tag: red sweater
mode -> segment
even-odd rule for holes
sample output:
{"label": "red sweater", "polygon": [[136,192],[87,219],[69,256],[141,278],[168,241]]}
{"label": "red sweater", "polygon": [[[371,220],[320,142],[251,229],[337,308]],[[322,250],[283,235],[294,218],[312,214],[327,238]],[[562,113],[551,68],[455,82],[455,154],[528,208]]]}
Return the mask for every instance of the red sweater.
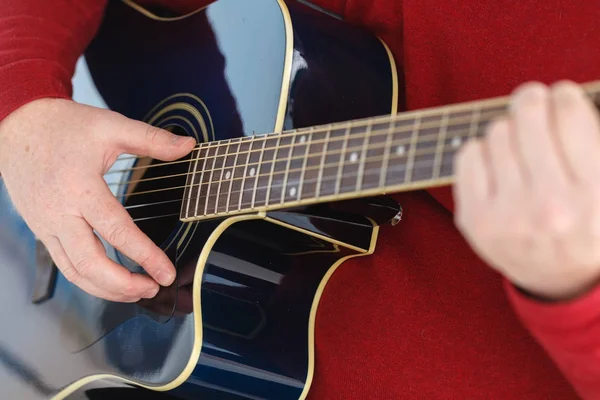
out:
{"label": "red sweater", "polygon": [[[575,398],[600,399],[600,287],[581,298],[564,304],[542,304],[519,295],[473,253],[453,225],[450,188],[397,195],[407,214],[399,227],[383,227],[375,256],[350,261],[336,272],[325,292],[318,312],[316,329],[317,363],[311,399],[529,399],[571,399]],[[388,41],[405,76],[408,105],[410,109],[507,94],[519,83],[534,79],[550,82],[563,78],[585,81],[600,78],[600,8],[596,0],[531,0],[518,2],[509,0],[314,0],[354,23],[364,25]],[[100,24],[104,0],[3,0],[0,21],[0,120],[23,103],[42,97],[70,97],[70,80],[76,61]],[[169,5],[197,6],[207,0],[170,0]]]}

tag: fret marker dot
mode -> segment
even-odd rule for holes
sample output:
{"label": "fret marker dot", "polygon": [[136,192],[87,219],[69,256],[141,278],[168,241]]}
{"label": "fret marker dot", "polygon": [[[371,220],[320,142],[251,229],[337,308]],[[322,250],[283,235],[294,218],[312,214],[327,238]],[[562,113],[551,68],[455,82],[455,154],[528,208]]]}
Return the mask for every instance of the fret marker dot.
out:
{"label": "fret marker dot", "polygon": [[350,156],[349,160],[353,163],[358,161],[358,154],[355,152],[353,152]]}
{"label": "fret marker dot", "polygon": [[306,142],[306,138],[305,136],[301,136],[299,139],[300,144],[301,143],[305,143]]}
{"label": "fret marker dot", "polygon": [[254,167],[250,169],[249,174],[250,176],[254,176],[256,174],[256,170]]}
{"label": "fret marker dot", "polygon": [[231,177],[231,172],[229,171],[227,171],[225,177],[226,179],[230,179]]}
{"label": "fret marker dot", "polygon": [[451,146],[454,148],[458,148],[461,144],[462,142],[461,138],[457,137],[454,137],[451,142]]}
{"label": "fret marker dot", "polygon": [[399,145],[401,146],[397,146],[396,150],[396,154],[400,156],[404,155],[406,151],[405,146],[403,145]]}
{"label": "fret marker dot", "polygon": [[289,191],[290,196],[294,197],[296,195],[297,191],[296,187],[291,187]]}

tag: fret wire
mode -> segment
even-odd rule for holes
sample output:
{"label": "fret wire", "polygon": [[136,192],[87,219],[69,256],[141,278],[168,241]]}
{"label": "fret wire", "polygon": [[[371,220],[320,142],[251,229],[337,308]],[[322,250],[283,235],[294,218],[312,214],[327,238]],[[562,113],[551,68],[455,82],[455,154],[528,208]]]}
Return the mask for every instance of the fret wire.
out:
{"label": "fret wire", "polygon": [[[246,163],[244,170],[243,178],[241,188],[239,202],[238,209],[241,209],[243,196],[245,189],[245,185],[248,172],[248,163]],[[250,155],[252,151],[253,146],[255,142],[255,136],[252,136],[250,143],[247,160],[248,162],[250,159]]]}
{"label": "fret wire", "polygon": [[[427,168],[431,169],[432,163],[425,164],[425,161],[417,161],[413,167],[414,170],[422,169]],[[185,189],[186,186],[178,186],[180,187],[169,188],[168,190]],[[160,190],[148,191],[141,194],[143,194],[162,191],[167,189],[158,189]],[[371,174],[373,170],[381,171],[379,168],[374,168],[369,171],[369,174]],[[381,160],[382,159],[381,155],[376,157],[373,157],[373,159]],[[430,178],[419,180],[422,181],[434,181]],[[398,158],[402,158],[404,156],[395,157],[397,156],[390,155],[390,157]],[[337,179],[334,177],[332,178],[328,177],[324,180]],[[407,168],[407,164],[400,165],[404,168]],[[353,173],[348,176],[352,177],[357,176]],[[433,152],[427,152],[423,154],[433,154]],[[386,185],[389,186],[396,186],[396,184]],[[336,163],[332,163],[331,165],[338,164]],[[316,178],[309,180],[312,181],[316,179]],[[406,182],[404,183],[410,184],[410,182]],[[385,190],[384,186],[381,190]],[[450,148],[451,150],[451,146],[447,146]],[[418,164],[424,164],[419,166]]]}
{"label": "fret wire", "polygon": [[292,137],[291,139],[292,139],[291,143],[289,147],[287,164],[286,165],[284,180],[282,187],[282,192],[281,197],[280,204],[283,204],[285,202],[285,198],[288,178],[289,177],[290,167],[292,159],[293,151],[295,145],[295,141],[296,137]]}
{"label": "fret wire", "polygon": [[336,184],[335,195],[339,195],[342,178],[342,172],[344,164],[344,161],[346,157],[349,136],[351,128],[351,124],[348,124],[345,133],[342,145],[342,148],[340,157]]}
{"label": "fret wire", "polygon": [[445,112],[442,117],[440,129],[438,135],[438,139],[436,147],[434,162],[432,179],[438,179],[441,171],[441,159],[442,155],[441,151],[445,142],[447,131],[447,125],[449,116],[447,112]]}
{"label": "fret wire", "polygon": [[[199,209],[198,211],[201,189],[202,191],[202,186],[204,178],[205,170],[206,165],[208,161],[208,157],[206,157],[204,161],[200,179],[198,187],[198,195],[196,199],[195,209],[195,213],[199,215]],[[207,146],[207,156],[210,152],[210,148],[215,148],[215,151],[219,151],[215,147]],[[205,207],[208,201],[208,190],[207,193],[205,204]],[[213,163],[216,162],[216,157],[214,160],[213,158]],[[210,188],[210,183],[209,186]]]}
{"label": "fret wire", "polygon": [[[462,122],[470,121],[470,118],[456,117],[449,120],[450,126],[455,125],[462,125]],[[422,123],[419,129],[434,128],[440,128],[440,123]],[[261,135],[253,136],[263,140],[267,140],[276,134],[269,134],[267,135]],[[293,135],[286,132],[276,135],[282,135],[293,139],[302,135],[295,134]],[[371,132],[388,136],[388,131],[379,129]],[[411,132],[412,129],[405,130],[403,129],[393,131],[394,134],[400,133]],[[492,113],[489,117],[490,119],[504,114],[505,113]],[[355,126],[351,121],[351,128],[358,127],[367,126],[367,123],[358,125]],[[351,137],[354,138],[363,138],[365,134],[356,134]],[[328,132],[324,129],[317,130],[315,127],[314,133]],[[314,144],[322,143],[325,139],[322,139],[311,142]],[[215,143],[217,148],[222,141],[208,143]],[[343,141],[345,137],[341,137],[335,140]],[[265,150],[273,150],[273,147],[266,147]],[[292,144],[282,146],[282,148],[292,146]],[[391,120],[390,124],[396,121]],[[171,165],[171,163],[167,163],[167,165]],[[265,139],[261,138],[265,136]],[[248,153],[248,151],[244,152]]]}
{"label": "fret wire", "polygon": [[251,208],[254,209],[255,205],[256,195],[257,191],[257,187],[259,179],[262,163],[264,156],[265,147],[267,142],[267,140],[262,140],[263,144],[261,148],[261,151],[259,159],[258,164],[254,186],[253,192],[252,195],[252,204]]}
{"label": "fret wire", "polygon": [[478,131],[479,120],[480,118],[481,110],[479,107],[475,107],[475,109],[472,113],[471,123],[470,128],[469,135],[469,139],[474,139]]}
{"label": "fret wire", "polygon": [[416,152],[416,148],[418,140],[419,132],[421,128],[421,115],[417,115],[413,128],[411,136],[409,152],[407,159],[408,163],[407,164],[407,168],[405,172],[405,177],[404,182],[411,182],[413,177],[411,173],[415,162]]}
{"label": "fret wire", "polygon": [[[324,171],[326,155],[327,155],[327,150],[329,146],[329,141],[331,134],[331,129],[327,130],[321,158],[320,166],[317,179],[315,192],[316,198],[319,198],[322,187],[322,180]],[[333,124],[330,124],[331,128]]]}
{"label": "fret wire", "polygon": [[[208,200],[210,197],[210,190],[212,187],[213,176],[215,171],[215,165],[217,162],[217,157],[216,157],[214,158],[213,159],[213,166],[211,167],[210,176],[208,179],[208,187],[206,191],[206,201],[204,204],[204,215],[208,215]],[[220,150],[216,147],[215,147],[215,153],[216,155],[219,151]]]}
{"label": "fret wire", "polygon": [[[379,188],[383,194],[387,188],[394,186],[401,186],[410,187],[411,183],[407,183],[391,184],[384,186],[386,187]],[[415,170],[424,169],[431,170],[431,163],[424,165],[419,165],[419,163],[423,163],[423,161],[419,161],[415,166]],[[373,169],[366,169],[365,172],[366,175],[378,175],[380,171],[378,167]],[[282,203],[285,204],[292,204],[297,203],[297,200],[292,200]],[[249,201],[241,204],[243,206],[248,206],[252,203]],[[335,180],[337,177],[326,177],[325,180]],[[421,181],[424,182],[429,181],[434,182],[435,180],[428,178]],[[316,180],[316,178],[308,179],[308,183]],[[353,173],[348,176],[351,177],[355,177],[357,173]],[[356,193],[358,196],[362,190]],[[264,189],[264,187],[260,187],[259,189]],[[240,207],[240,212],[242,209]]]}
{"label": "fret wire", "polygon": [[387,172],[389,168],[389,161],[391,149],[391,145],[393,141],[393,127],[395,127],[395,122],[390,122],[388,130],[388,134],[390,137],[386,140],[386,144],[384,150],[384,154],[382,164],[382,170],[380,175],[379,186],[382,187],[385,185],[386,178],[387,176]]}
{"label": "fret wire", "polygon": [[239,151],[241,147],[241,138],[237,143],[237,148],[233,164],[231,168],[232,168],[231,178],[228,192],[226,206],[226,212],[229,212],[230,203],[231,197],[231,193],[235,176],[236,167],[239,156]]}
{"label": "fret wire", "polygon": [[298,196],[298,200],[300,200],[302,195],[303,190],[305,173],[309,156],[309,152],[313,135],[314,128],[311,128],[307,134],[308,138],[306,142],[306,148],[301,174],[299,180]]}
{"label": "fret wire", "polygon": [[[137,218],[133,221],[139,221],[152,219],[166,217],[177,216],[181,215],[178,212],[173,214],[163,215],[150,217],[146,218]],[[391,187],[395,187],[399,186],[402,188],[408,188],[412,187],[410,183],[406,184],[392,184],[387,187],[381,188],[382,194],[386,192]],[[378,175],[380,170],[378,167],[374,171],[370,170],[366,170],[366,175]],[[284,204],[288,204],[291,206],[298,202],[296,201],[290,201]],[[335,177],[329,177],[325,180],[331,180],[335,179]],[[244,206],[251,204],[249,202],[241,204]],[[313,182],[317,178],[313,178],[308,180]],[[430,169],[430,166],[424,166],[424,168]],[[150,206],[155,204],[149,204],[144,206]],[[241,207],[239,211],[244,211]],[[361,196],[360,192],[357,196]],[[426,179],[430,181],[432,179]]]}
{"label": "fret wire", "polygon": [[[150,168],[154,168],[173,165],[183,163],[193,162],[195,160],[184,160],[180,161],[170,162],[158,164],[154,164],[148,167],[142,167],[145,169]],[[106,173],[105,175],[109,175],[117,173],[128,172],[143,168],[141,167],[137,167],[135,168],[124,169],[118,170],[113,170]],[[207,142],[210,144],[214,143],[214,147],[219,147],[223,146],[222,141],[215,141],[211,142]],[[292,134],[288,132],[285,132],[280,135],[282,135],[294,138],[298,134]],[[435,124],[431,125],[423,124],[421,128],[432,127],[439,127]],[[454,124],[459,124],[460,119],[453,119],[452,122]],[[495,113],[490,116],[490,118],[500,115],[505,113]],[[402,133],[407,131],[400,130],[393,133]],[[315,132],[322,132],[323,128],[318,130],[315,130]],[[317,143],[321,143],[321,141],[313,141],[313,144]],[[270,137],[275,134],[264,135]],[[358,138],[361,136],[357,135],[353,138]],[[273,148],[265,148],[265,150],[269,150]],[[241,140],[246,139],[246,136]],[[374,119],[375,122],[378,119]],[[337,140],[343,140],[342,138]],[[239,154],[245,154],[243,152]],[[390,121],[394,121],[393,119]]]}
{"label": "fret wire", "polygon": [[[185,185],[181,186],[160,189],[134,193],[131,195],[138,195],[164,191],[180,189],[185,189],[186,187]],[[381,161],[384,158],[380,156],[375,156],[377,157],[366,158],[371,162]],[[414,153],[417,155],[431,155],[435,153],[434,151],[422,151],[424,152]],[[326,166],[331,166],[340,165],[337,161],[336,163],[326,164]],[[295,170],[290,170],[290,172],[296,172],[301,170],[297,169]],[[447,147],[452,151],[452,146]],[[394,156],[390,155],[390,159]],[[312,169],[309,166],[308,169]],[[350,175],[353,177],[356,175]],[[123,198],[123,195],[119,196]],[[397,158],[402,158],[401,156]]]}
{"label": "fret wire", "polygon": [[[133,193],[132,195],[139,195],[153,192],[158,191],[165,191],[175,189],[186,188],[186,184],[182,186],[160,189],[153,191],[146,191]],[[407,142],[402,141],[396,141],[392,142],[392,146],[400,144]],[[326,164],[326,166],[332,167],[338,165],[339,167],[339,161],[331,164]],[[434,152],[419,152],[418,155],[434,154]],[[370,162],[382,160],[382,158],[369,158]],[[339,152],[332,152],[327,155],[335,154],[339,154]],[[293,170],[289,172],[301,171],[299,170]],[[247,167],[246,163],[241,166]],[[462,132],[468,132],[466,129]],[[466,136],[461,136],[466,138],[468,136],[464,135]],[[375,148],[382,148],[380,147],[372,147]],[[124,195],[119,196],[124,198]],[[210,170],[206,171],[210,173]],[[244,153],[239,153],[242,154]],[[391,158],[391,153],[390,156]]]}
{"label": "fret wire", "polygon": [[266,201],[265,203],[267,207],[269,204],[271,192],[272,182],[273,182],[275,166],[277,158],[279,151],[278,149],[281,142],[281,139],[282,135],[280,134],[277,139],[277,143],[274,150],[273,157],[269,179],[268,187],[267,188]]}
{"label": "fret wire", "polygon": [[230,147],[232,139],[229,139],[228,142],[227,146],[225,149],[225,153],[223,156],[223,163],[221,167],[220,176],[217,188],[216,198],[215,205],[215,213],[219,212],[218,211],[218,208],[220,193],[221,188],[226,165],[227,158],[229,154]]}
{"label": "fret wire", "polygon": [[[192,199],[193,189],[193,183],[195,176],[197,172],[197,165],[199,161],[200,157],[200,149],[197,150],[198,155],[197,158],[193,164],[193,167],[189,166],[192,168],[192,174],[187,176],[186,185],[186,187],[188,182],[189,184],[188,200],[185,205],[186,210],[185,214],[186,218],[189,218],[190,207]],[[194,153],[195,152],[192,152],[192,158]],[[194,210],[195,213],[197,213],[197,210]]]}
{"label": "fret wire", "polygon": [[363,175],[366,162],[365,158],[369,140],[372,128],[372,125],[366,125],[366,131],[365,135],[363,142],[359,166],[357,177],[355,191],[359,191],[362,186]]}
{"label": "fret wire", "polygon": [[[189,172],[188,173],[184,173],[138,180],[133,180],[121,183],[108,184],[110,186],[120,186],[131,183],[152,181],[182,176],[186,176],[193,173]],[[378,136],[389,136],[390,132],[385,129],[385,134],[383,129],[381,129],[372,131],[372,133]],[[406,144],[410,144],[412,140],[407,140],[397,141],[394,143],[401,145]],[[436,135],[428,135],[419,138],[419,140],[436,137]],[[346,150],[358,150],[362,149],[361,145],[356,147],[350,147]],[[323,140],[313,140],[312,144],[319,143],[323,143]],[[394,134],[399,133],[408,132],[401,129],[401,131],[393,131]],[[289,148],[286,145],[278,147],[279,150]],[[258,165],[257,161],[248,164],[248,166]],[[331,143],[342,140],[344,138],[340,139],[331,140]],[[453,135],[462,138],[468,138],[468,135],[464,136],[460,135],[459,136]],[[241,151],[239,155],[247,154],[249,152]],[[277,147],[266,148],[264,150],[277,149]],[[332,152],[328,155],[339,154],[339,152]],[[208,159],[209,160],[213,158],[212,156],[210,157],[205,157],[204,160]],[[291,159],[293,160],[302,158],[302,156],[293,158]],[[358,133],[354,138],[359,138],[361,137]],[[456,131],[459,132],[469,132],[468,130]],[[189,163],[193,163],[194,160],[188,160]],[[374,149],[379,147],[376,146],[371,148]],[[212,170],[206,170],[206,172],[210,172]]]}

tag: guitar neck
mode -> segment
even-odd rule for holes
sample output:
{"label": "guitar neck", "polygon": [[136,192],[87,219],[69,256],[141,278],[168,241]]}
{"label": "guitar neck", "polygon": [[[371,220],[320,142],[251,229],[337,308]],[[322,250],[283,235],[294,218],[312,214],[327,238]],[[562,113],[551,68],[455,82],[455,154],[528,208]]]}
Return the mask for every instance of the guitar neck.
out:
{"label": "guitar neck", "polygon": [[[182,221],[193,221],[221,216],[278,209],[439,186],[451,183],[453,178],[453,160],[456,153],[467,140],[483,136],[489,122],[506,113],[509,97],[497,98],[398,114],[299,129],[282,133],[247,137],[201,144],[192,154],[189,173],[180,216]],[[600,81],[583,86],[596,105],[600,100]]]}

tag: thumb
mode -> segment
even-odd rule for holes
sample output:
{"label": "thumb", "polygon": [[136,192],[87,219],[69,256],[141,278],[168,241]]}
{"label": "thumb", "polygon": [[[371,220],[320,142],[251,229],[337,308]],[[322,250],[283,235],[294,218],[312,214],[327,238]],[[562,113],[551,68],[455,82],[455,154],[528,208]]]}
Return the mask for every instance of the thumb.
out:
{"label": "thumb", "polygon": [[170,132],[142,122],[123,117],[118,119],[117,125],[109,130],[113,134],[114,142],[120,150],[126,153],[145,157],[149,157],[164,161],[173,161],[183,157],[190,153],[196,145],[196,140],[191,137],[177,135]]}

